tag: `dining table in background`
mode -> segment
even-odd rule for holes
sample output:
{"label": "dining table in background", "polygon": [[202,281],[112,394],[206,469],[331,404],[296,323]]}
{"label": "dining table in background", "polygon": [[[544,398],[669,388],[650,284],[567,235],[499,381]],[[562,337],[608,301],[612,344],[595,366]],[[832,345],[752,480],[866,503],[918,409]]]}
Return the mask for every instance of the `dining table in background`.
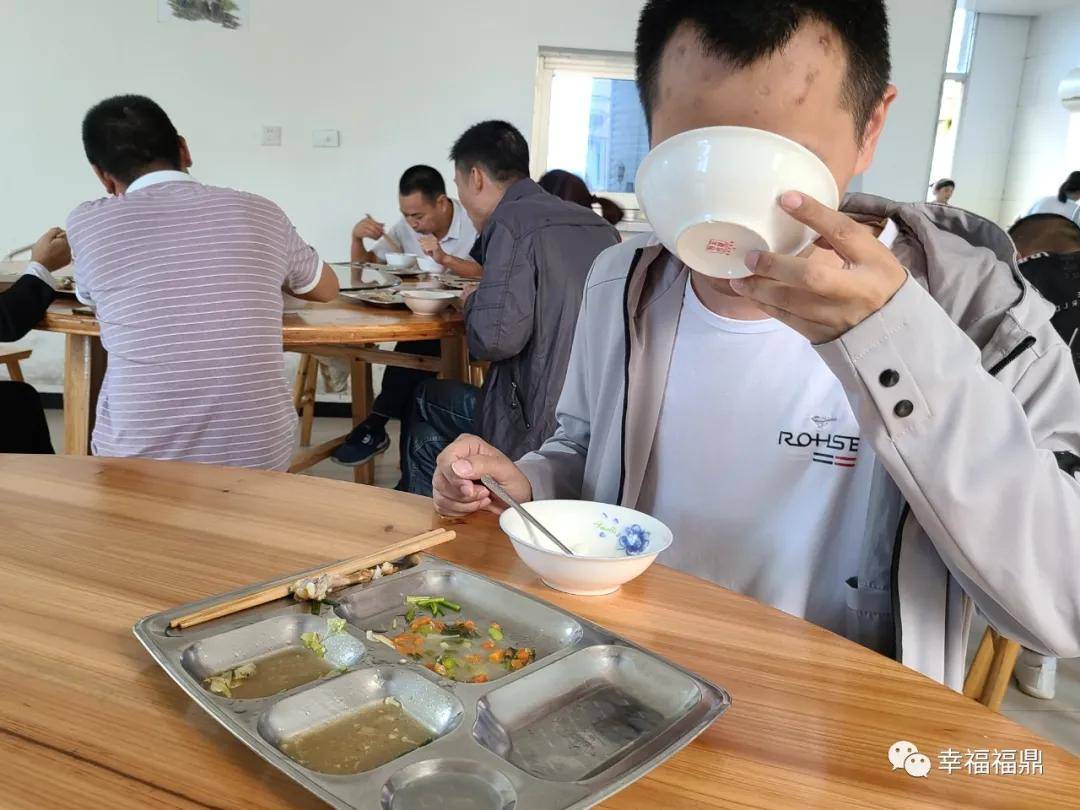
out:
{"label": "dining table in background", "polygon": [[[66,456],[0,456],[0,568],[5,574],[0,597],[0,791],[3,807],[218,808],[319,807],[321,803],[244,746],[196,706],[139,645],[130,628],[142,616],[366,551],[447,523],[433,513],[429,499],[321,478],[170,462]],[[458,539],[436,549],[438,555],[598,623],[728,689],[733,706],[684,750],[601,805],[605,807],[676,810],[721,807],[766,808],[1075,807],[1080,796],[1080,760],[1014,722],[892,661],[800,619],[658,563],[612,596],[578,597],[547,589],[518,559],[491,514],[453,523]],[[1037,751],[1041,773],[945,772],[938,767],[941,752]],[[919,779],[889,764],[888,749],[898,740],[910,741],[931,759],[933,771]]]}
{"label": "dining table in background", "polygon": [[[283,350],[346,359],[351,365],[351,413],[354,426],[367,417],[372,400],[371,364],[429,370],[449,379],[465,380],[468,374],[468,356],[464,339],[464,319],[461,310],[455,306],[435,316],[420,316],[406,309],[377,308],[340,297],[329,303],[312,303],[289,298],[283,320]],[[108,360],[101,341],[99,324],[92,315],[75,312],[86,308],[71,295],[61,295],[55,300],[37,329],[65,335],[64,415],[64,454],[88,455],[98,395]],[[301,448],[289,469],[297,473],[328,457],[346,436],[340,436],[310,448]],[[441,357],[412,354],[407,351],[408,341],[440,340]],[[0,261],[0,277],[17,275],[29,263],[24,261]],[[355,476],[357,483],[372,483],[373,465],[366,464],[356,467]],[[384,343],[406,344],[395,351],[378,347]]]}

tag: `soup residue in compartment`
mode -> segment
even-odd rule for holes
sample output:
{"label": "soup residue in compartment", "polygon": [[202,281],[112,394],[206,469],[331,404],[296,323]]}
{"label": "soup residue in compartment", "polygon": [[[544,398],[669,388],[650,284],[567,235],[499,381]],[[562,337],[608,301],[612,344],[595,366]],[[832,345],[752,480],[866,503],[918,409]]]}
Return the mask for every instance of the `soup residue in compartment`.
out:
{"label": "soup residue in compartment", "polygon": [[644,651],[618,645],[598,645],[578,651],[505,686],[499,687],[479,700],[473,734],[476,741],[520,769],[540,779],[563,782],[586,781],[602,775],[611,780],[655,754],[666,730],[685,720],[701,703],[701,691],[692,678]]}
{"label": "soup residue in compartment", "polygon": [[202,679],[203,686],[214,694],[237,699],[252,699],[270,696],[325,677],[340,674],[363,653],[362,645],[345,631],[346,622],[338,617],[326,620],[324,633],[314,630],[299,633],[299,644],[292,644],[249,660],[231,669],[219,671]]}
{"label": "soup residue in compartment", "polygon": [[289,647],[231,670],[211,676],[204,681],[204,685],[212,692],[228,697],[246,699],[266,697],[324,677],[335,669],[331,664],[307,647]]}
{"label": "soup residue in compartment", "polygon": [[354,774],[373,769],[432,741],[434,734],[403,709],[400,702],[391,696],[325,724],[283,740],[280,745],[281,750],[296,762],[312,770],[329,774]]}
{"label": "soup residue in compartment", "polygon": [[525,667],[536,659],[536,650],[530,647],[516,646],[506,639],[501,626],[493,621],[484,625],[459,615],[451,619],[446,614],[460,612],[461,606],[443,597],[408,596],[406,600],[407,608],[404,618],[407,623],[402,631],[387,638],[397,652],[414,660],[438,674],[458,682],[484,683]]}

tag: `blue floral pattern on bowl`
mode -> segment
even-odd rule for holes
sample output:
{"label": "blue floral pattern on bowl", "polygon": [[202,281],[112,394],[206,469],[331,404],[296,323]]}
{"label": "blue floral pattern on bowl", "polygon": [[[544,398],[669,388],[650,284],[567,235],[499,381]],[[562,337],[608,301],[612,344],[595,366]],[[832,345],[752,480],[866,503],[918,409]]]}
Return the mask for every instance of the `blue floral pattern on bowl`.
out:
{"label": "blue floral pattern on bowl", "polygon": [[603,520],[599,520],[593,525],[598,531],[598,536],[605,539],[610,535],[614,535],[618,546],[626,555],[631,556],[640,554],[646,551],[650,544],[650,533],[639,524],[621,525],[619,519],[604,512],[602,516]]}

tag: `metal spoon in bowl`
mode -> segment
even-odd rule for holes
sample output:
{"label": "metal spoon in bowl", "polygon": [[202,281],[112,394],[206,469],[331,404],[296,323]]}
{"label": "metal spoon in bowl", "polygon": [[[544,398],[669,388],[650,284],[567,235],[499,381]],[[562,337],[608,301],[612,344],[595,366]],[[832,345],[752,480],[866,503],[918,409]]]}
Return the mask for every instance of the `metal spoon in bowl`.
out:
{"label": "metal spoon in bowl", "polygon": [[575,556],[574,552],[559,540],[519,503],[499,484],[489,475],[482,475],[480,479],[481,483],[505,503],[512,508],[526,521],[531,524],[566,554],[570,556]]}

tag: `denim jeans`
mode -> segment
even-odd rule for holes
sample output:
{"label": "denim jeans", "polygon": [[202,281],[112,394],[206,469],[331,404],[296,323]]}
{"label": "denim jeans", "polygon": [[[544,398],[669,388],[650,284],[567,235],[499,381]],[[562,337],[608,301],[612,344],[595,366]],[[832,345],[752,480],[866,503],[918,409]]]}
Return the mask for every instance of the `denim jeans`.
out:
{"label": "denim jeans", "polygon": [[446,380],[428,380],[418,386],[409,417],[405,420],[402,441],[406,451],[403,455],[402,478],[399,488],[416,494],[432,496],[432,480],[436,467],[436,460],[441,451],[463,433],[471,431],[479,399],[479,389],[461,382]]}

